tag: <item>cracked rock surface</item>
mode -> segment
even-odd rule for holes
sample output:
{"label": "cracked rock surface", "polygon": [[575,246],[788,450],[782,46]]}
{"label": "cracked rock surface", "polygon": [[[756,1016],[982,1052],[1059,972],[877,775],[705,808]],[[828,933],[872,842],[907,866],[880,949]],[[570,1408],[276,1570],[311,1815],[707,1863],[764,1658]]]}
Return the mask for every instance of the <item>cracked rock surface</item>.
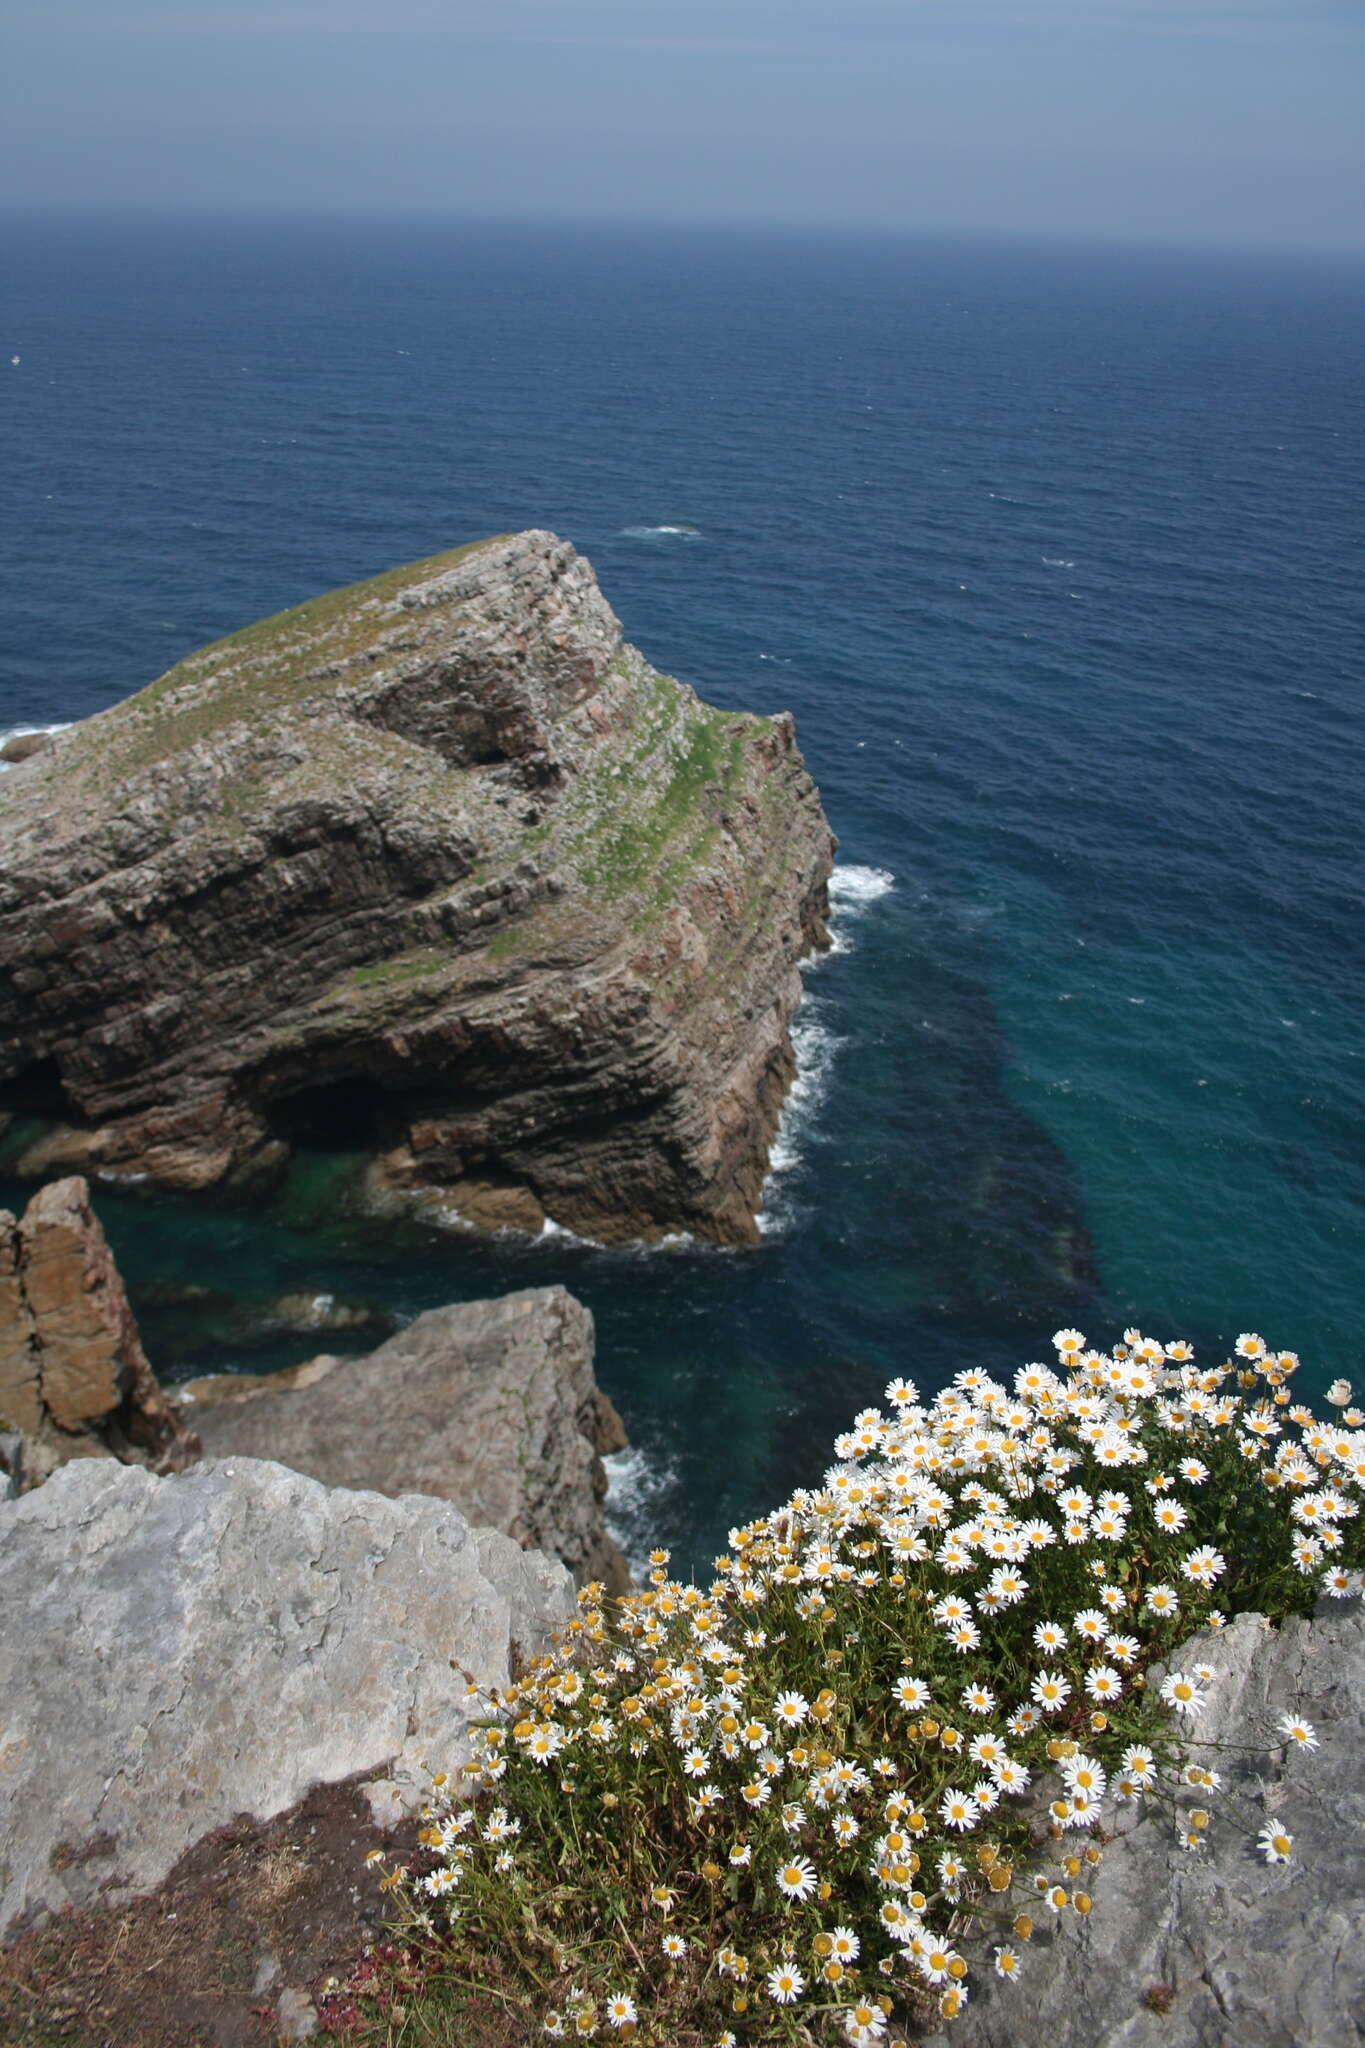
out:
{"label": "cracked rock surface", "polygon": [[561,1566],[491,1530],[476,1530],[446,1501],[333,1490],[273,1463],[242,1459],[202,1465],[172,1479],[103,1459],[67,1464],[42,1487],[0,1509],[0,1932],[21,1917],[105,1897],[112,1902],[156,1886],[191,1844],[241,1813],[263,1819],[287,1809],[311,1787],[386,1767],[401,1797],[418,1801],[433,1770],[455,1766],[466,1755],[466,1674],[484,1688],[507,1685],[510,1658],[537,1654],[573,1610],[571,1579]]}
{"label": "cracked rock surface", "polygon": [[[1087,1920],[1065,1915],[1047,1940],[1023,1947],[1023,1975],[1011,1987],[978,1970],[973,2001],[932,2048],[1017,2048],[1036,2041],[1050,2048],[1316,2048],[1354,2048],[1365,2036],[1365,1615],[1355,1601],[1326,1603],[1317,1621],[1290,1620],[1272,1634],[1250,1615],[1183,1648],[1174,1660],[1183,1670],[1202,1660],[1219,1674],[1195,1730],[1191,1756],[1223,1774],[1207,1850],[1193,1855],[1178,1846],[1170,1816],[1153,1811],[1107,1848],[1095,1885],[1095,1909]],[[1295,1839],[1292,1861],[1268,1866],[1256,1852],[1256,1834],[1271,1817],[1283,1822]],[[1278,1719],[1291,1712],[1312,1722],[1322,1745],[1315,1755],[1279,1748]]]}
{"label": "cracked rock surface", "polygon": [[612,1242],[686,1230],[727,1243],[750,1243],[781,1100],[795,1070],[788,1025],[800,998],[799,959],[823,942],[833,841],[787,717],[714,710],[628,645],[588,563],[552,534],[533,531],[464,548],[319,598],[203,649],[125,702],[71,727],[4,777],[0,795],[0,1120],[19,1119],[10,1141],[19,1173],[96,1172],[185,1189],[263,1187],[282,1174],[294,1146],[318,1143],[369,1157],[364,1200],[491,1227],[557,1224]]}

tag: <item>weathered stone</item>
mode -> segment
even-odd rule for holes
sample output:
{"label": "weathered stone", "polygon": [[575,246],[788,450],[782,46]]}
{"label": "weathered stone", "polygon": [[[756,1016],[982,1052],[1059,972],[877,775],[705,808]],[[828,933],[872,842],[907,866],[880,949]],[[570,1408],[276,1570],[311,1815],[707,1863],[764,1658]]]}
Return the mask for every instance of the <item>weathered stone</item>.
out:
{"label": "weathered stone", "polygon": [[317,2011],[306,1991],[291,1986],[280,1993],[276,2005],[276,2024],[281,2035],[288,2041],[306,2040],[316,2034],[318,2026]]}
{"label": "weathered stone", "polygon": [[0,1424],[20,1430],[29,1441],[28,1462],[37,1476],[72,1456],[97,1455],[103,1451],[146,1458],[165,1470],[185,1464],[199,1449],[174,1403],[167,1400],[145,1356],[127,1297],[82,1179],[68,1179],[46,1186],[31,1200],[19,1225],[8,1212],[0,1212]]}
{"label": "weathered stone", "polygon": [[369,1197],[497,1227],[538,1228],[545,1217],[605,1240],[690,1230],[732,1243],[752,1242],[768,1150],[794,1066],[788,1027],[800,995],[799,957],[822,942],[833,843],[787,718],[713,711],[627,646],[586,562],[552,535],[534,532],[482,544],[314,601],[196,654],[131,700],[76,726],[0,787],[0,1097],[49,1123],[18,1161],[21,1172],[139,1173],[180,1189],[260,1184],[281,1171],[295,1143],[340,1142],[373,1158]]}
{"label": "weathered stone", "polygon": [[51,745],[52,735],[46,730],[11,735],[0,747],[0,760],[8,764],[18,764],[44,751]]}
{"label": "weathered stone", "polygon": [[44,1421],[36,1333],[20,1275],[20,1242],[18,1222],[10,1211],[0,1210],[0,1426],[6,1425],[30,1435],[36,1433]]}
{"label": "weathered stone", "polygon": [[19,1227],[20,1259],[29,1312],[41,1336],[41,1389],[44,1408],[60,1428],[72,1431],[119,1408],[128,1392],[132,1375],[130,1351],[138,1341],[112,1259],[89,1206],[86,1183],[70,1178],[45,1187],[30,1203]]}
{"label": "weathered stone", "polygon": [[[1095,1886],[1095,1911],[1084,1921],[1066,1915],[1047,1940],[1024,1949],[1024,1974],[1011,1986],[983,1974],[967,2012],[935,2041],[935,2048],[1014,2048],[1036,2040],[1054,2048],[1317,2048],[1354,2048],[1365,2036],[1365,1803],[1365,1618],[1358,1601],[1334,1603],[1313,1624],[1294,1619],[1268,1634],[1258,1617],[1246,1617],[1181,1649],[1181,1669],[1203,1660],[1217,1671],[1192,1753],[1224,1777],[1206,1850],[1194,1855],[1179,1847],[1170,1814],[1153,1811],[1107,1847]],[[1268,1866],[1256,1852],[1256,1833],[1271,1818],[1283,1821],[1295,1840],[1292,1862]],[[1278,1719],[1291,1712],[1312,1721],[1322,1745],[1316,1754],[1280,1747]]]}
{"label": "weathered stone", "polygon": [[621,1421],[593,1378],[593,1323],[589,1312],[560,1286],[430,1311],[364,1359],[321,1358],[271,1379],[221,1378],[180,1388],[209,1456],[272,1457],[329,1485],[370,1489],[392,1496],[419,1492],[454,1501],[465,1515],[564,1561],[581,1581],[600,1577],[618,1590],[627,1582],[624,1564],[605,1531],[601,1506],[607,1483],[600,1456],[626,1443]]}
{"label": "weathered stone", "polygon": [[309,1787],[387,1766],[406,1801],[420,1800],[431,1770],[456,1766],[467,1753],[467,1722],[480,1707],[466,1695],[466,1671],[482,1689],[506,1686],[514,1643],[534,1655],[573,1610],[569,1575],[493,1532],[477,1532],[446,1502],[335,1491],[277,1465],[236,1459],[168,1479],[110,1461],[70,1464],[36,1491],[0,1509],[0,1931],[20,1916],[104,1897],[114,1901],[157,1885],[187,1847],[238,1814],[266,1818],[291,1806]]}

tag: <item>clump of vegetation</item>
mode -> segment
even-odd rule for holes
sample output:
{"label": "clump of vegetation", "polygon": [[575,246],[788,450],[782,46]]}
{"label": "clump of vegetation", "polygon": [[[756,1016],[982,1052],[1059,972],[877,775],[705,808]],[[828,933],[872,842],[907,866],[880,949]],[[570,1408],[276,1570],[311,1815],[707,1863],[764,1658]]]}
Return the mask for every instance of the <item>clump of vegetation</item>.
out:
{"label": "clump of vegetation", "polygon": [[464,559],[495,544],[500,536],[441,553],[323,595],[249,625],[191,654],[118,708],[118,719],[104,733],[125,774],[152,764],[243,721],[249,721],[318,686],[328,669],[337,670],[373,648],[393,622],[385,613],[407,589],[455,567]]}
{"label": "clump of vegetation", "polygon": [[[415,1924],[454,1958],[488,1958],[500,2006],[531,2035],[729,2048],[738,2043],[873,2043],[963,2009],[973,1966],[1016,1977],[1036,1921],[1089,1912],[1103,1816],[1164,1801],[1191,1855],[1206,1845],[1219,1775],[1199,1759],[1198,1730],[1214,1667],[1170,1660],[1183,1639],[1244,1609],[1279,1618],[1361,1590],[1365,1417],[1342,1381],[1330,1389],[1331,1421],[1292,1399],[1297,1359],[1244,1335],[1232,1362],[1204,1370],[1185,1343],[1160,1344],[1131,1329],[1109,1354],[1061,1331],[1058,1365],[1026,1365],[1008,1386],[970,1369],[928,1406],[905,1378],[853,1420],[820,1484],[732,1536],[708,1586],[680,1583],[656,1551],[646,1589],[613,1609],[589,1586],[563,1644],[492,1701],[462,1779],[438,1779],[424,1832],[425,1863],[388,1881],[406,1885]],[[1269,1814],[1257,1845],[1268,1862],[1292,1855],[1292,1834]],[[1291,1717],[1265,1733],[1272,1745],[1316,1746],[1309,1724]]]}
{"label": "clump of vegetation", "polygon": [[723,713],[701,703],[669,677],[653,675],[641,682],[628,755],[614,751],[586,764],[571,800],[570,824],[575,840],[575,860],[583,886],[596,897],[612,903],[651,880],[668,902],[714,838],[715,819],[742,776],[747,733],[763,722],[749,715]]}
{"label": "clump of vegetation", "polygon": [[349,980],[355,987],[366,987],[391,983],[403,983],[436,973],[448,964],[448,956],[432,949],[425,949],[388,960],[361,966],[351,970]]}

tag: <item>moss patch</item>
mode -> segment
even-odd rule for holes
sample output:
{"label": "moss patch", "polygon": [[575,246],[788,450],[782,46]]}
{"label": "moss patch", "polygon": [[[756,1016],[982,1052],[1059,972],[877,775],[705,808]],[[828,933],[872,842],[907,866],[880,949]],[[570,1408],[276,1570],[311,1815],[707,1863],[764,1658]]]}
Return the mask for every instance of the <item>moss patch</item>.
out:
{"label": "moss patch", "polygon": [[423,949],[380,962],[369,964],[353,969],[347,978],[352,986],[361,988],[392,983],[404,983],[435,973],[449,964],[447,956],[432,949]]}
{"label": "moss patch", "polygon": [[651,892],[647,911],[666,905],[714,839],[716,814],[742,774],[746,734],[762,724],[760,720],[717,711],[694,698],[669,677],[650,677],[627,753],[612,750],[605,762],[587,767],[572,802],[580,823],[575,860],[583,884],[598,898],[611,903],[642,887],[658,867],[666,846],[673,853]]}

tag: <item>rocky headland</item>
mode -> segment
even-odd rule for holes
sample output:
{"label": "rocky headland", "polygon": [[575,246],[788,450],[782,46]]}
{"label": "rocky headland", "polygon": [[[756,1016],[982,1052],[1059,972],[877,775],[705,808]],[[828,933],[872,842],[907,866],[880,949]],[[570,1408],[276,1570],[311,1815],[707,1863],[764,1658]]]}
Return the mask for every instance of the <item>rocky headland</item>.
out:
{"label": "rocky headland", "polygon": [[195,654],[130,700],[64,731],[10,770],[0,787],[0,1100],[16,1170],[138,1176],[178,1189],[247,1190],[269,1185],[301,1143],[369,1155],[367,1200],[449,1212],[482,1226],[559,1224],[607,1242],[687,1230],[730,1244],[751,1242],[770,1142],[794,1064],[789,1034],[803,953],[822,944],[833,842],[788,719],[713,710],[630,648],[587,563],[553,534],[534,531],[457,550],[305,604]]}

